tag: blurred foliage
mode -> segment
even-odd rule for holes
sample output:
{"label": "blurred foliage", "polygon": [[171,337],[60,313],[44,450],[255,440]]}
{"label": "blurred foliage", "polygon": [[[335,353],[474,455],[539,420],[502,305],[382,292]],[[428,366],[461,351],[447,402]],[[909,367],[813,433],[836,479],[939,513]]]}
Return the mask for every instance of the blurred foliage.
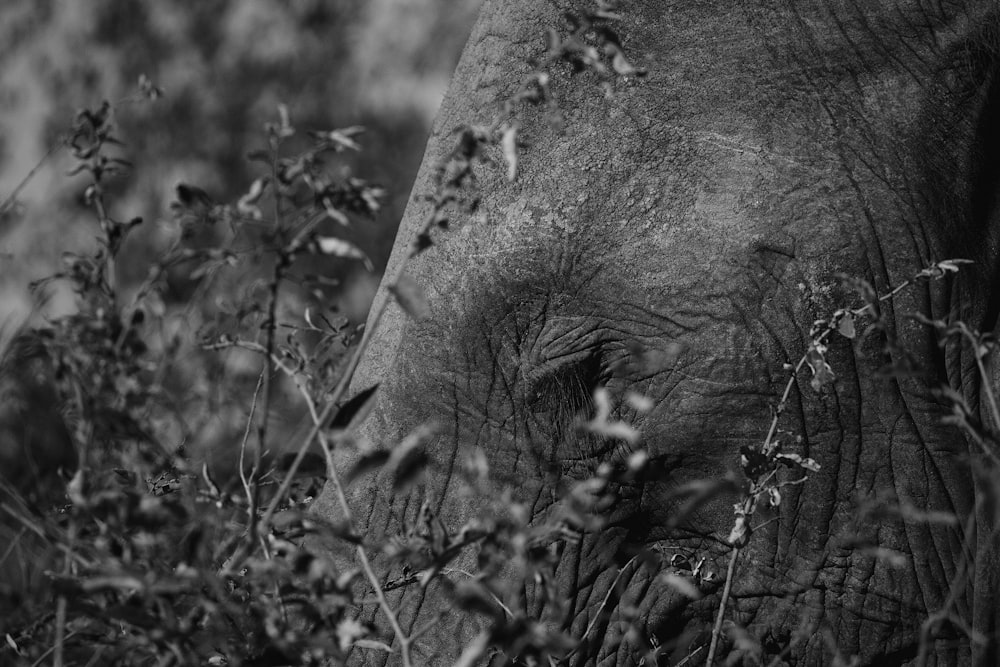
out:
{"label": "blurred foliage", "polygon": [[[128,0],[7,0],[0,11],[0,192],[4,197],[60,136],[76,109],[123,98],[144,73],[167,93],[157,105],[138,105],[118,120],[120,137],[128,146],[127,159],[143,168],[120,175],[109,187],[118,207],[152,222],[162,220],[177,182],[195,183],[219,202],[239,197],[254,176],[244,154],[259,142],[259,128],[274,115],[277,103],[287,103],[300,128],[365,125],[365,149],[347,167],[391,188],[382,213],[373,223],[352,230],[352,240],[364,249],[379,270],[384,265],[421,156],[430,123],[480,0],[333,0],[218,0],[139,3]],[[0,280],[0,318],[27,310],[23,286],[52,272],[63,250],[92,243],[92,232],[77,221],[86,215],[82,179],[64,179],[69,157],[59,154],[23,193],[24,214],[0,219],[0,252],[5,264]],[[163,251],[171,231],[155,223],[134,234],[118,275],[127,284],[142,279],[149,259]],[[353,320],[363,319],[376,280],[360,279],[344,305]]]}
{"label": "blurred foliage", "polygon": [[[17,206],[0,214],[0,333],[9,333],[33,310],[33,321],[72,313],[78,307],[66,281],[51,282],[38,292],[45,309],[32,305],[26,286],[47,276],[79,270],[79,258],[94,249],[96,235],[87,179],[80,174],[66,178],[76,162],[60,143],[68,139],[67,124],[79,108],[99,109],[102,99],[118,103],[134,91],[140,76],[155,82],[165,93],[153,103],[115,105],[118,169],[101,182],[112,219],[146,221],[129,232],[114,267],[116,288],[123,296],[139,294],[152,266],[179,239],[191,251],[234,245],[232,224],[212,212],[246,194],[255,180],[271,169],[246,155],[267,145],[262,129],[284,103],[301,130],[362,125],[364,151],[349,151],[338,158],[339,175],[357,174],[386,188],[379,214],[337,231],[372,260],[368,266],[318,256],[301,260],[296,268],[311,284],[285,298],[278,314],[281,322],[300,322],[308,306],[346,324],[362,322],[393,240],[436,108],[480,0],[369,0],[223,0],[138,3],[127,0],[11,0],[0,7],[0,199],[6,199],[41,159],[41,167],[17,196]],[[161,377],[166,400],[189,418],[169,440],[186,443],[191,454],[228,463],[245,418],[230,399],[253,391],[257,364],[253,354],[237,348],[220,353],[198,349],[207,328],[220,332],[228,324],[245,325],[252,315],[232,306],[264,288],[271,266],[263,256],[245,265],[245,271],[212,281],[200,258],[167,266],[157,353],[169,352],[182,362]],[[304,411],[291,386],[279,386],[277,430],[294,428]],[[289,154],[305,150],[311,140],[304,130],[285,144]],[[261,236],[243,235],[241,248],[248,253]]]}

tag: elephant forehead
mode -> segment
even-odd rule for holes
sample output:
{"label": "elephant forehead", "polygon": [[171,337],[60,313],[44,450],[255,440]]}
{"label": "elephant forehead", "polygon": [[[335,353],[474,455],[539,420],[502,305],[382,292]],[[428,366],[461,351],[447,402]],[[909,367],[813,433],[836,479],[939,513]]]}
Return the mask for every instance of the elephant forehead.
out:
{"label": "elephant forehead", "polygon": [[[454,274],[465,276],[464,284],[480,283],[490,292],[515,292],[522,288],[514,283],[533,284],[552,293],[580,289],[575,283],[587,281],[590,298],[617,300],[623,290],[636,305],[668,311],[675,305],[690,313],[687,302],[717,296],[733,297],[734,281],[745,282],[747,268],[781,257],[779,270],[802,248],[816,243],[817,231],[804,244],[776,221],[755,216],[750,208],[762,205],[755,191],[732,185],[734,180],[752,180],[746,172],[704,181],[682,196],[670,191],[671,185],[637,174],[618,192],[602,197],[591,197],[584,191],[572,198],[527,193],[502,206],[488,207],[455,238],[443,240],[443,253]],[[449,283],[436,295],[447,300],[459,295]],[[673,304],[657,303],[683,290],[690,298],[675,299]],[[446,270],[441,264],[429,265],[428,272]],[[822,248],[824,256],[842,242]],[[441,282],[426,280],[433,291]],[[771,259],[762,260],[762,253],[771,253]]]}
{"label": "elephant forehead", "polygon": [[[494,272],[531,280],[539,268],[538,255],[551,265],[575,272],[582,256],[600,257],[600,273],[625,287],[651,293],[694,288],[696,294],[732,292],[734,282],[746,282],[747,268],[760,265],[762,249],[771,253],[770,263],[780,269],[793,259],[812,263],[805,269],[814,273],[828,267],[858,265],[856,237],[866,224],[864,198],[834,155],[799,156],[767,146],[767,137],[755,133],[748,120],[742,132],[727,134],[694,130],[686,127],[637,126],[592,133],[585,129],[572,131],[548,149],[544,164],[531,164],[532,156],[525,156],[526,174],[514,185],[492,183],[475,216],[460,222],[458,233],[442,239],[441,248],[427,263],[426,273],[446,271],[471,278],[491,280],[484,266]],[[898,209],[882,217],[897,220],[901,214]]]}
{"label": "elephant forehead", "polygon": [[[640,243],[654,244],[664,251],[681,241],[684,248],[694,252],[718,253],[727,247],[745,245],[765,226],[746,211],[763,203],[756,186],[773,171],[759,155],[740,147],[753,142],[736,136],[700,135],[685,137],[688,147],[668,149],[669,143],[646,156],[592,156],[587,159],[575,158],[572,143],[557,148],[551,158],[563,166],[549,175],[537,175],[543,187],[522,191],[508,201],[500,201],[483,209],[475,223],[488,229],[487,253],[540,244],[604,244],[593,249],[612,253],[617,249],[632,251]],[[564,178],[571,173],[580,186],[571,189],[547,187],[552,177]]]}
{"label": "elephant forehead", "polygon": [[[697,20],[706,8],[638,3],[642,19],[630,28],[634,49],[654,54],[647,80],[621,89],[620,98],[596,112],[591,90],[565,90],[566,130],[558,135],[541,124],[526,124],[523,131],[533,149],[521,156],[518,182],[506,185],[499,173],[484,176],[484,205],[466,226],[469,239],[455,242],[454,251],[481,258],[543,246],[588,248],[618,262],[636,274],[657,272],[673,282],[712,279],[702,269],[707,265],[724,281],[753,261],[754,245],[791,250],[794,257],[820,263],[850,245],[856,256],[828,263],[857,266],[856,254],[910,233],[936,243],[943,211],[924,197],[912,197],[914,182],[925,182],[929,194],[940,177],[954,178],[953,159],[962,164],[968,133],[961,121],[972,111],[941,104],[942,95],[974,88],[977,75],[952,63],[946,49],[969,39],[974,27],[956,24],[946,13],[923,17],[918,3],[900,3],[888,8],[847,3],[808,3],[796,13],[756,5],[733,13],[731,25]],[[922,54],[905,68],[899,65],[897,50],[906,47]],[[933,25],[918,42],[906,37],[929,20]],[[661,45],[669,28],[670,49]]]}

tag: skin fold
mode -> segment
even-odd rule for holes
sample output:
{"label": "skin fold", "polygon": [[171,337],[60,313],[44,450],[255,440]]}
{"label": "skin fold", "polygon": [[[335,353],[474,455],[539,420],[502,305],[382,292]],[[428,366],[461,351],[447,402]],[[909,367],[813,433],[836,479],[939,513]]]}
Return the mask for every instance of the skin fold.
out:
{"label": "skin fold", "polygon": [[[391,303],[356,378],[356,390],[382,383],[363,436],[388,447],[422,424],[436,424],[426,478],[404,494],[364,476],[349,486],[348,495],[361,534],[381,535],[418,522],[422,506],[455,531],[483,504],[463,492],[462,458],[472,449],[485,455],[496,495],[505,491],[541,522],[571,482],[593,476],[602,462],[624,461],[631,447],[575,428],[596,387],[605,386],[617,400],[633,391],[653,400],[648,414],[618,406],[614,415],[639,427],[650,462],[646,475],[621,485],[605,526],[555,550],[559,606],[530,586],[520,600],[529,613],[583,641],[566,665],[632,665],[656,645],[659,664],[702,664],[728,558],[734,494],[724,491],[678,521],[684,484],[739,472],[739,447],[762,442],[792,364],[807,350],[812,322],[858,300],[840,274],[866,279],[882,295],[932,262],[961,256],[976,261],[955,277],[910,288],[883,306],[887,334],[903,342],[922,373],[886,378],[878,369],[903,360],[878,331],[853,341],[832,336],[828,359],[838,378],[832,387],[816,393],[802,372],[780,423],[790,449],[822,465],[805,483],[789,487],[741,555],[727,614],[760,643],[764,665],[774,656],[796,665],[831,664],[833,647],[867,665],[913,664],[924,619],[947,604],[956,620],[937,627],[927,665],[997,664],[993,514],[981,505],[983,463],[958,429],[939,423],[947,408],[931,388],[946,382],[980,410],[979,379],[971,353],[955,343],[940,347],[930,329],[906,315],[955,316],[986,332],[996,328],[996,299],[1000,13],[991,2],[759,0],[738,3],[637,0],[622,7],[617,31],[627,54],[649,74],[619,81],[614,99],[606,99],[590,78],[557,66],[551,83],[565,121],[558,131],[537,107],[524,110],[519,177],[508,183],[500,166],[479,168],[479,208],[453,216],[450,226],[405,272],[425,292],[430,314],[416,321]],[[454,145],[454,127],[489,122],[530,70],[526,60],[542,51],[544,27],[561,26],[564,9],[591,9],[591,2],[506,0],[486,3],[441,109],[387,275],[426,216],[434,169]],[[406,629],[434,622],[414,645],[421,664],[451,664],[478,629],[476,616],[438,615],[450,605],[442,589],[411,586],[389,592]],[[641,549],[705,560],[719,576],[702,584],[703,599],[690,602],[649,567],[628,566]],[[599,616],[613,586],[632,605],[637,634],[623,637],[622,612]],[[398,658],[378,651],[354,652],[357,663],[397,664]],[[317,512],[336,519],[341,513],[330,491],[317,500]],[[912,512],[863,512],[887,497]],[[927,522],[917,512],[949,512],[953,522]]]}

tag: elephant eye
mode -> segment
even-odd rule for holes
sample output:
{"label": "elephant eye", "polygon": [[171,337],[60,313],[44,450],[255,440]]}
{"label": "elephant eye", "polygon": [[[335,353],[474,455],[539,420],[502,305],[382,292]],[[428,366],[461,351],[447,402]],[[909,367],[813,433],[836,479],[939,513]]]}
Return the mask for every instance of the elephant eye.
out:
{"label": "elephant eye", "polygon": [[607,459],[621,443],[581,430],[580,424],[591,417],[594,411],[593,394],[598,386],[607,384],[611,379],[600,348],[594,348],[542,365],[530,373],[525,385],[525,421],[529,423],[540,464],[551,470],[574,477],[579,476],[585,477],[593,474],[597,464]]}
{"label": "elephant eye", "polygon": [[601,381],[601,364],[597,351],[587,351],[579,355],[547,363],[539,367],[527,370],[525,386],[525,396],[529,412],[535,415],[570,421],[590,410],[592,392]]}

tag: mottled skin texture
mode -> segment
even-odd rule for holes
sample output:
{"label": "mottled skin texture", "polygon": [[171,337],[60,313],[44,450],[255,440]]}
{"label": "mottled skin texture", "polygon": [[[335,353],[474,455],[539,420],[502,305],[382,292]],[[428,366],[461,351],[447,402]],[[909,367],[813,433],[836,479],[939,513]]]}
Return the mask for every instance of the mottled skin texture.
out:
{"label": "mottled skin texture", "polygon": [[[557,574],[573,612],[550,621],[580,638],[626,557],[640,547],[703,553],[724,572],[732,497],[719,497],[675,531],[665,527],[677,508],[670,489],[694,479],[718,478],[736,466],[739,446],[761,440],[787,375],[781,366],[803,355],[811,323],[844,303],[838,272],[865,278],[883,293],[935,259],[969,257],[978,263],[957,279],[909,290],[885,308],[890,328],[926,367],[980,405],[972,358],[955,346],[940,350],[929,332],[903,315],[918,309],[936,318],[958,311],[974,327],[994,329],[996,284],[1000,18],[994,2],[803,0],[730,2],[627,2],[619,29],[627,52],[650,71],[646,79],[623,82],[614,101],[605,101],[588,79],[553,73],[566,130],[558,134],[533,110],[525,117],[525,148],[517,182],[505,183],[501,168],[482,169],[482,204],[476,214],[463,216],[407,272],[427,292],[432,315],[415,323],[392,305],[359,373],[357,388],[382,381],[378,404],[366,427],[366,437],[389,444],[428,419],[443,425],[426,485],[395,499],[381,484],[357,483],[349,494],[362,530],[378,533],[412,521],[425,498],[454,527],[475,509],[454,499],[460,483],[453,471],[463,446],[481,447],[498,479],[515,481],[516,494],[540,517],[554,499],[545,464],[572,480],[591,475],[601,461],[622,457],[622,446],[574,435],[572,408],[587,406],[589,388],[604,383],[616,395],[635,390],[656,401],[651,414],[620,413],[642,428],[655,476],[623,489],[608,528],[564,549]],[[881,341],[876,334],[853,346],[843,338],[831,345],[830,360],[839,377],[834,389],[818,396],[803,373],[781,425],[803,438],[800,451],[823,466],[805,485],[788,489],[776,520],[757,532],[742,559],[729,614],[774,653],[804,624],[813,630],[784,655],[791,664],[829,664],[827,636],[866,665],[908,664],[916,655],[920,623],[943,604],[962,559],[963,527],[885,517],[858,522],[858,500],[889,491],[907,506],[955,513],[964,521],[974,510],[976,485],[964,436],[938,423],[942,409],[921,378],[881,379]],[[428,192],[433,168],[452,146],[454,126],[488,121],[528,70],[525,59],[540,52],[542,28],[560,25],[560,10],[590,3],[503,0],[486,4],[443,105],[414,193]],[[645,636],[664,644],[685,637],[662,661],[668,665],[704,644],[720,590],[691,605],[642,570],[628,577],[627,593],[639,606]],[[977,511],[971,582],[956,592],[956,615],[988,637],[995,631],[992,517]],[[930,664],[997,664],[995,641],[970,642],[948,625],[931,647]],[[429,664],[451,664],[455,648],[474,634],[475,619],[447,618],[423,637],[416,651]],[[575,665],[636,665],[636,646],[609,640],[593,642],[568,661]],[[406,627],[418,627],[443,606],[435,593],[394,592]],[[427,204],[414,199],[404,220],[390,270],[426,213]],[[851,538],[902,554],[902,566],[853,547]],[[329,493],[320,500],[320,511],[337,514]],[[649,363],[637,370],[634,350],[642,348]],[[385,654],[371,652],[355,658],[380,662]]]}

